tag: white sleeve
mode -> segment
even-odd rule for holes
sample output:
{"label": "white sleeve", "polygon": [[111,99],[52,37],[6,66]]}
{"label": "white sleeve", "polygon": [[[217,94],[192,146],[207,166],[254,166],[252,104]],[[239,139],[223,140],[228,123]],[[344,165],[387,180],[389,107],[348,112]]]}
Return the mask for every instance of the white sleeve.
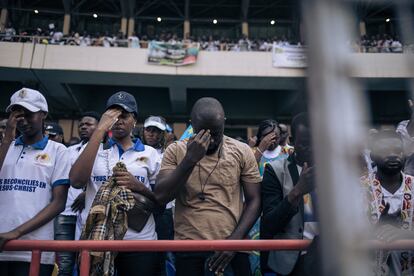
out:
{"label": "white sleeve", "polygon": [[161,157],[159,153],[154,149],[155,150],[152,150],[150,157],[150,161],[149,163],[150,167],[148,179],[150,184],[155,184],[156,178],[159,172],[161,164]]}
{"label": "white sleeve", "polygon": [[55,187],[59,185],[70,185],[69,176],[69,172],[71,168],[71,158],[70,153],[68,149],[62,145],[60,145],[56,150],[56,156],[54,169],[52,174],[51,181],[52,187]]}

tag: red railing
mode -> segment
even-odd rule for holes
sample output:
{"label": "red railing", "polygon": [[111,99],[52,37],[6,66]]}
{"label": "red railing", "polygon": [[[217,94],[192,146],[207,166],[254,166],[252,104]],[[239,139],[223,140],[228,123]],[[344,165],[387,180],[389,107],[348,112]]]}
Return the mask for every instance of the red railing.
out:
{"label": "red railing", "polygon": [[[41,251],[72,251],[81,252],[80,276],[85,276],[89,275],[90,263],[89,251],[120,251],[124,252],[131,251],[151,252],[158,251],[171,251],[175,252],[182,251],[248,251],[258,250],[260,251],[281,250],[301,250],[306,249],[310,242],[306,240],[213,240],[159,241],[66,241],[34,240],[14,240],[8,242],[5,246],[4,250],[13,251],[32,251],[32,257],[30,269],[30,276],[35,276],[39,275]],[[414,249],[414,240],[400,240],[390,243],[385,243],[377,241],[367,241],[360,244],[362,248],[378,249],[397,250],[403,250]]]}

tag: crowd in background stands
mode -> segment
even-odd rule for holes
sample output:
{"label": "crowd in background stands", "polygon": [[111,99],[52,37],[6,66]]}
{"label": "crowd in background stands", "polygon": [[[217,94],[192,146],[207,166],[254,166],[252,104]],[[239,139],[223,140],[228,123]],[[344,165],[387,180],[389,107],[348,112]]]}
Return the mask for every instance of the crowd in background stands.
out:
{"label": "crowd in background stands", "polygon": [[[21,42],[33,42],[45,44],[62,45],[89,46],[112,47],[147,48],[149,41],[154,40],[173,44],[180,43],[199,43],[200,49],[207,51],[271,51],[274,43],[280,46],[295,45],[301,45],[301,43],[290,41],[284,37],[263,38],[257,39],[250,39],[245,36],[238,39],[222,38],[211,35],[205,35],[198,37],[190,36],[184,39],[170,32],[165,32],[151,36],[145,35],[139,36],[134,33],[128,37],[121,32],[117,34],[112,35],[107,32],[101,33],[90,34],[86,32],[81,33],[77,32],[73,32],[69,35],[65,35],[60,31],[56,31],[52,23],[47,31],[39,28],[33,30],[21,31],[18,34],[15,29],[10,25],[6,28],[4,33],[0,33],[0,41]],[[365,35],[358,40],[349,43],[351,48],[355,52],[382,53],[399,53],[403,52],[405,48],[398,38],[386,34],[378,35],[369,37]]]}
{"label": "crowd in background stands", "polygon": [[357,45],[361,52],[373,52],[375,53],[379,52],[386,53],[394,52],[399,53],[403,52],[403,44],[399,41],[398,37],[393,37],[384,33],[383,35],[378,35],[369,37],[366,35],[362,36],[360,40]]}

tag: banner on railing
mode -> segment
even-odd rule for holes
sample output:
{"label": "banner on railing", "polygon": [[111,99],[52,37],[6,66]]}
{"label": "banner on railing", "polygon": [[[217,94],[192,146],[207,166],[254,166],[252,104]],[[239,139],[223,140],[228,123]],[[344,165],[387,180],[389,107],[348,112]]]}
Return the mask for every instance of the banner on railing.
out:
{"label": "banner on railing", "polygon": [[272,61],[273,67],[292,68],[303,68],[307,67],[307,51],[305,47],[301,46],[296,46],[290,45],[282,46],[275,43],[274,42],[272,52]]}
{"label": "banner on railing", "polygon": [[169,43],[152,41],[149,43],[148,58],[148,63],[153,64],[159,65],[176,66],[181,66],[196,63],[199,50],[199,45],[194,43],[195,44]]}

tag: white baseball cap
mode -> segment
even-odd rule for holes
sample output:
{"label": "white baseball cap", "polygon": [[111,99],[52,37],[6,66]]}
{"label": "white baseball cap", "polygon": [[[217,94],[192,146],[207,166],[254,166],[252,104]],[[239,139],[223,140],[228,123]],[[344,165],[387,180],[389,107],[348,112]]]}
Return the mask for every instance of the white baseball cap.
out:
{"label": "white baseball cap", "polygon": [[166,124],[165,119],[159,116],[151,116],[147,118],[144,123],[144,128],[146,128],[150,126],[153,126],[158,128],[163,131],[167,130],[166,129]]}
{"label": "white baseball cap", "polygon": [[10,105],[6,108],[6,112],[10,112],[12,107],[16,105],[22,106],[32,112],[34,112],[43,111],[48,112],[48,106],[47,102],[45,98],[39,91],[27,88],[22,88],[16,92],[12,95],[10,101]]}

